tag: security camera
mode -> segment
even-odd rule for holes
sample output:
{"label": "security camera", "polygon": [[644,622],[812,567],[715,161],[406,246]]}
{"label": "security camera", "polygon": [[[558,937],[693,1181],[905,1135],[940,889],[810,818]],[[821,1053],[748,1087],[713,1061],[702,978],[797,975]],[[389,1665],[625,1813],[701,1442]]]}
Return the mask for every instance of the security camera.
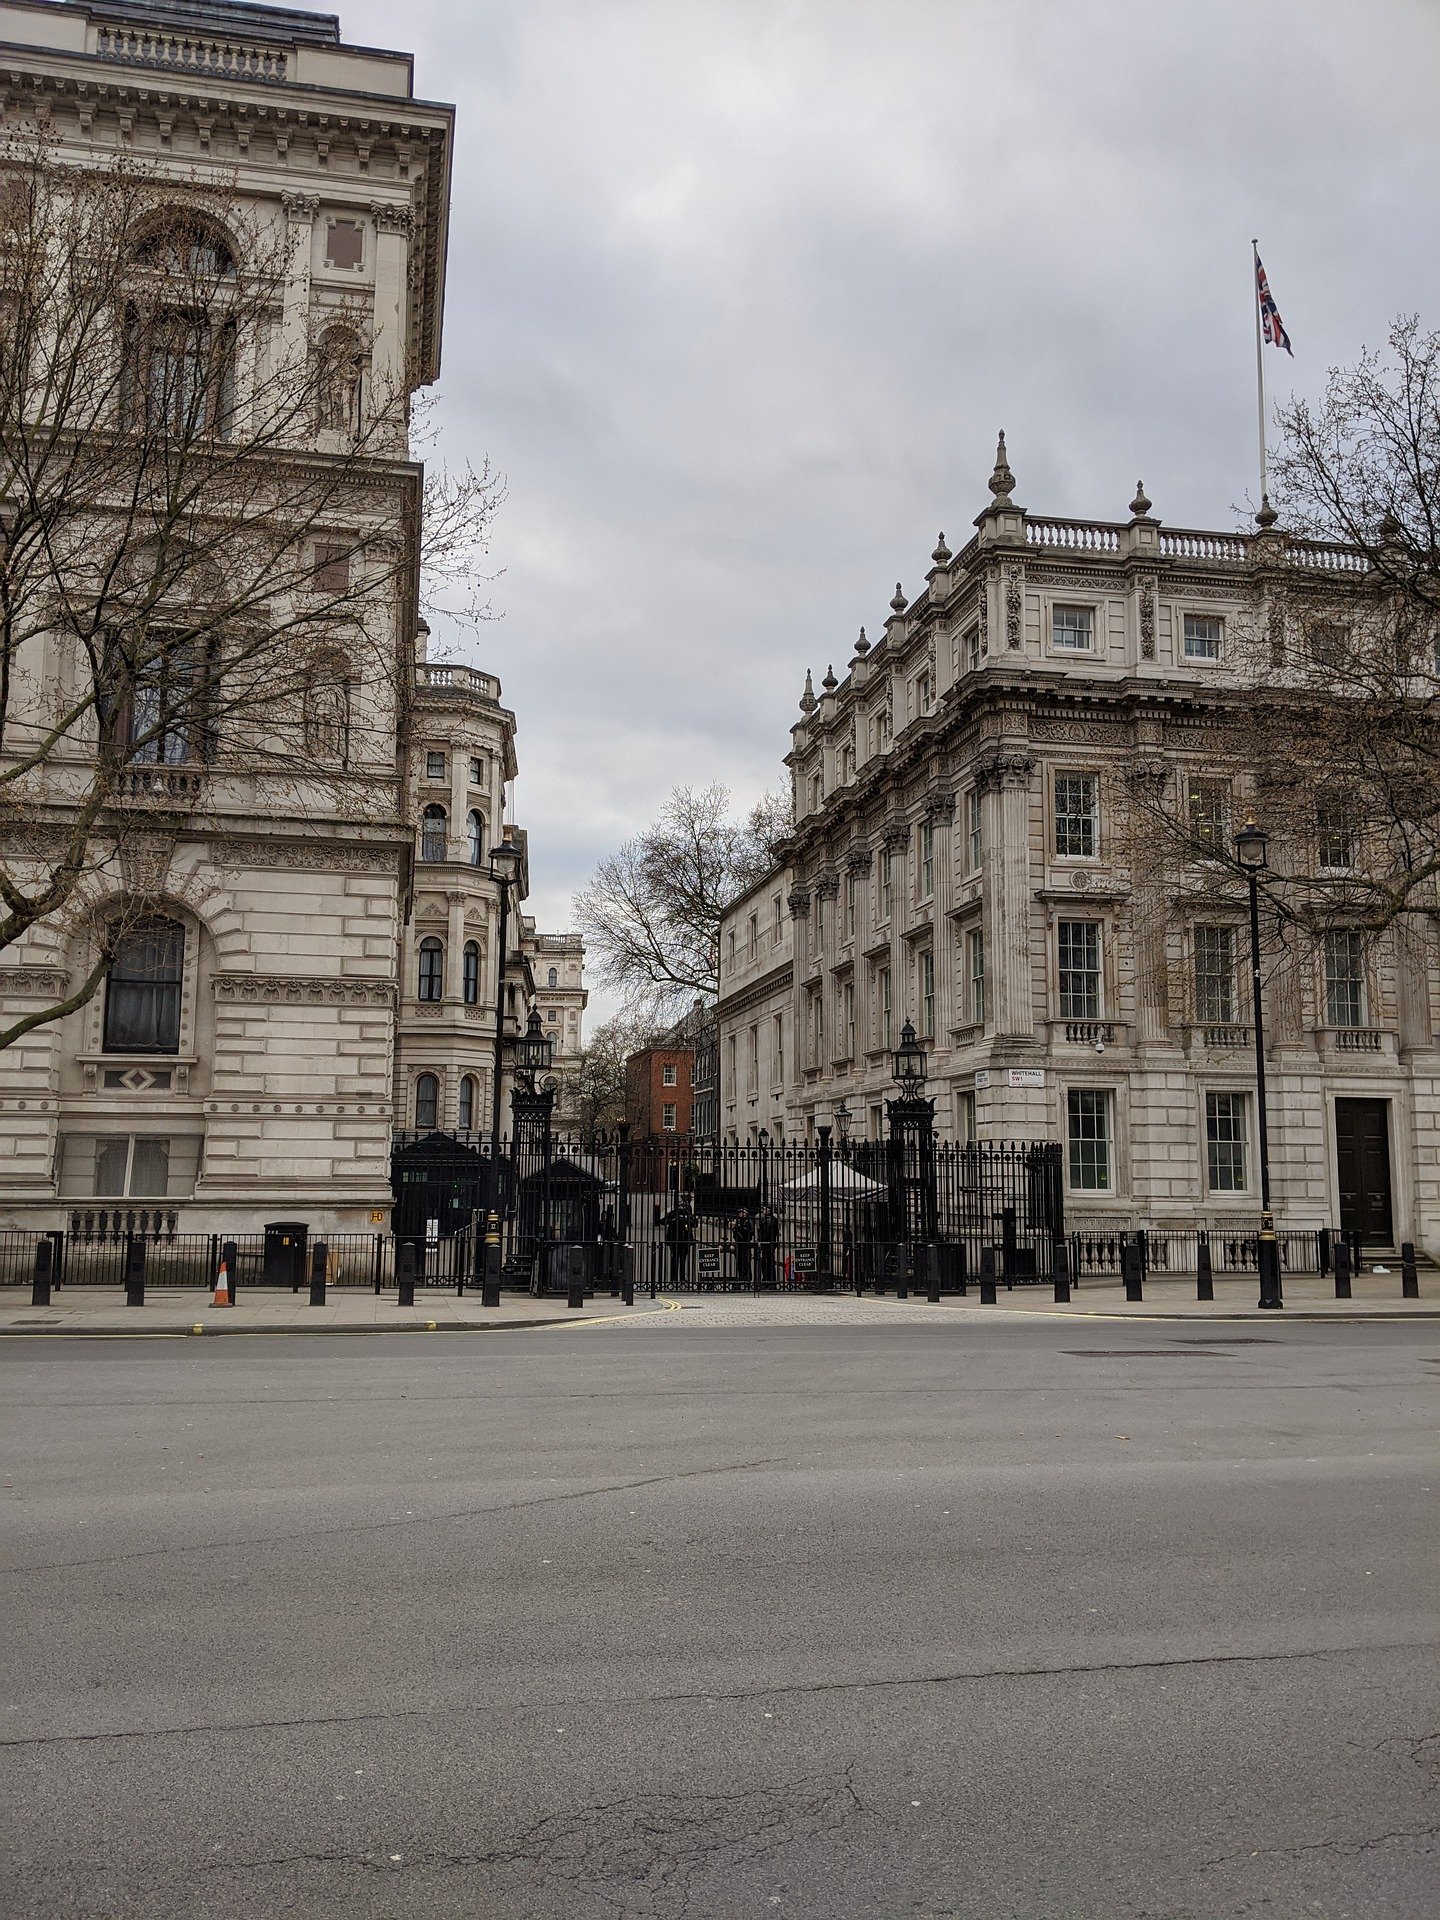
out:
{"label": "security camera", "polygon": [[1097,1055],[1103,1055],[1105,1048],[1105,1043],[1103,1038],[1097,1038],[1094,1043],[1094,1049]]}

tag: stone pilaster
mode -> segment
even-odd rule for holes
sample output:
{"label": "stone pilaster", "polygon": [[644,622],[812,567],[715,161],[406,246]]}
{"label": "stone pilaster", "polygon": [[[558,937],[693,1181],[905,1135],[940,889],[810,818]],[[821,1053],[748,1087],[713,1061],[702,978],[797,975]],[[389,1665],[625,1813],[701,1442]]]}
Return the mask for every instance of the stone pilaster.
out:
{"label": "stone pilaster", "polygon": [[993,960],[987,952],[987,969],[994,986],[995,1032],[999,1039],[1031,1039],[1034,1031],[1031,942],[1031,885],[1029,847],[1030,788],[1035,762],[1024,752],[1004,752],[981,770],[985,813],[983,824],[985,886]]}

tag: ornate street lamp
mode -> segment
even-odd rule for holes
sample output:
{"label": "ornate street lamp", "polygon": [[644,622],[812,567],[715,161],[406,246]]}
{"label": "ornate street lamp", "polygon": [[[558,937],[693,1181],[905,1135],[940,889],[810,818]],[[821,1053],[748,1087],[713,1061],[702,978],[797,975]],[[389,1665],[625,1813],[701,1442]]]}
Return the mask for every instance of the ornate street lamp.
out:
{"label": "ornate street lamp", "polygon": [[525,1033],[517,1042],[513,1051],[517,1072],[527,1075],[528,1091],[535,1095],[538,1077],[547,1071],[552,1063],[555,1046],[555,1041],[543,1032],[539,1010],[532,1008]]}
{"label": "ornate street lamp", "polygon": [[1279,1253],[1271,1201],[1259,923],[1258,876],[1267,866],[1268,837],[1250,814],[1235,836],[1235,857],[1248,879],[1253,1018],[1256,1062],[1257,1129],[1261,1190],[1261,1220],[1257,1253],[1260,1310],[1283,1308]]}
{"label": "ornate street lamp", "polygon": [[893,1055],[893,1077],[905,1100],[921,1098],[927,1075],[925,1051],[918,1042],[912,1023],[907,1019],[902,1029],[901,1043]]}
{"label": "ornate street lamp", "polygon": [[833,1116],[836,1129],[842,1146],[848,1142],[851,1122],[851,1115],[846,1101],[843,1099],[834,1106]]}
{"label": "ornate street lamp", "polygon": [[900,1044],[892,1056],[892,1073],[901,1097],[887,1102],[891,1199],[901,1239],[933,1242],[938,1232],[938,1200],[933,1136],[934,1101],[923,1094],[927,1076],[926,1055],[908,1018],[903,1025]]}

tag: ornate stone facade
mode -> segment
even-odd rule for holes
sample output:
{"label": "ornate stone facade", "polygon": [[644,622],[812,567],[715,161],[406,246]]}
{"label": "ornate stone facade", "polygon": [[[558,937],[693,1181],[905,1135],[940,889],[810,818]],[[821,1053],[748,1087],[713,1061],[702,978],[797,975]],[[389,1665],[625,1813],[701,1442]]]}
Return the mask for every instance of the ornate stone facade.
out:
{"label": "ornate stone facade", "polygon": [[[1139,491],[1128,522],[1061,522],[1016,507],[1002,443],[989,507],[969,544],[932,573],[925,593],[893,607],[880,643],[857,653],[845,678],[803,708],[789,757],[797,819],[788,863],[728,911],[721,938],[742,950],[754,900],[772,893],[790,903],[785,939],[720,987],[721,1139],[754,1138],[760,1105],[747,1093],[746,1049],[779,1022],[795,1042],[784,1054],[784,1095],[768,1122],[801,1139],[841,1115],[852,1132],[880,1135],[902,1021],[913,1019],[927,1052],[939,1130],[948,1137],[1053,1138],[1065,1144],[1071,1220],[1254,1224],[1259,1209],[1247,927],[1234,890],[1210,887],[1200,872],[1163,894],[1129,856],[1121,822],[1126,785],[1219,778],[1229,791],[1232,830],[1247,793],[1244,770],[1217,764],[1213,717],[1263,554],[1244,536],[1166,530]],[[1433,921],[1423,935],[1378,937],[1367,952],[1362,1024],[1333,1025],[1320,958],[1276,955],[1267,990],[1271,1167],[1282,1225],[1350,1225],[1358,1131],[1369,1128],[1371,1172],[1390,1183],[1375,1237],[1440,1249],[1440,956]],[[934,651],[940,674],[932,711],[914,713],[905,697],[937,631],[954,631],[957,644]],[[987,644],[984,604],[995,582],[1006,644]],[[1307,567],[1332,566],[1342,589],[1354,557],[1311,550]],[[1214,966],[1207,1009],[1197,983],[1202,945]],[[848,864],[857,838],[876,850],[870,866]],[[877,716],[912,712],[893,740]],[[837,868],[855,891],[828,897]]]}

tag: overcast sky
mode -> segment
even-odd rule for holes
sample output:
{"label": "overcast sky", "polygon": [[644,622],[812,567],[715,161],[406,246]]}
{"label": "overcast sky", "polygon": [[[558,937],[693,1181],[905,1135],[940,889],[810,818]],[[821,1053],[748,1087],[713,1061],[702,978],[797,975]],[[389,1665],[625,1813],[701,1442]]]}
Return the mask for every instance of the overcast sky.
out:
{"label": "overcast sky", "polygon": [[414,50],[417,92],[459,107],[441,397],[446,456],[491,459],[509,482],[493,543],[495,621],[466,656],[499,672],[520,726],[516,817],[530,830],[533,908],[548,929],[569,925],[571,896],[597,860],[649,819],[674,785],[723,780],[746,799],[777,783],[806,668],[844,670],[859,624],[880,628],[897,578],[918,591],[939,528],[958,549],[985,500],[997,426],[1005,426],[1018,500],[1035,512],[1123,519],[1138,476],[1170,525],[1228,527],[1255,503],[1256,447],[1250,236],[1255,233],[1296,358],[1266,349],[1272,390],[1318,392],[1327,366],[1351,361],[1403,309],[1440,325],[1440,0],[1151,0],[1149,5],[1057,0],[336,0],[346,39]]}

